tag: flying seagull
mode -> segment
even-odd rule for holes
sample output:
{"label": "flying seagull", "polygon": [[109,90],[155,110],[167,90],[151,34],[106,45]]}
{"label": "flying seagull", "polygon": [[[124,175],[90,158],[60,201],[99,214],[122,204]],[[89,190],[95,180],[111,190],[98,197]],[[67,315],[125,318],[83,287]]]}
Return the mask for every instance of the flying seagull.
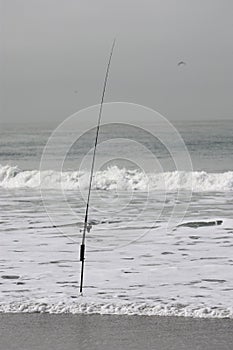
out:
{"label": "flying seagull", "polygon": [[179,61],[177,65],[177,66],[182,67],[180,66],[185,66],[187,64],[183,61]]}

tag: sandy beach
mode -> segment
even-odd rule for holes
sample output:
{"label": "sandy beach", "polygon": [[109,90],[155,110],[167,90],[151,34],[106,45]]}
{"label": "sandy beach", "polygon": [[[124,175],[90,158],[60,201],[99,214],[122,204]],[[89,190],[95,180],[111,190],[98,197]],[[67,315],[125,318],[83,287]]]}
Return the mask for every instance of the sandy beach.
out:
{"label": "sandy beach", "polygon": [[229,319],[197,319],[178,317],[154,317],[132,316],[73,315],[24,314],[0,314],[0,349],[3,350],[65,350],[80,350],[85,349],[92,350],[126,350],[156,349],[161,350],[169,349],[172,350],[203,350],[229,350],[233,348],[233,336],[232,329],[233,321]]}

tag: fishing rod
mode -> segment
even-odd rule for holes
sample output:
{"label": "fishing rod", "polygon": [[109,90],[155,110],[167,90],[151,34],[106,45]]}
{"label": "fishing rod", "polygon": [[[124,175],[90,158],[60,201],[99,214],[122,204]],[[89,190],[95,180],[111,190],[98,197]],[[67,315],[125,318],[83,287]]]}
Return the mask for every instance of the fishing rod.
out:
{"label": "fishing rod", "polygon": [[83,232],[82,241],[80,247],[80,254],[81,268],[80,289],[80,293],[82,293],[83,287],[84,268],[85,254],[85,244],[86,234],[88,222],[88,217],[90,200],[92,183],[94,170],[96,151],[98,140],[100,125],[102,113],[105,94],[110,67],[112,57],[116,40],[117,39],[114,39],[110,53],[110,55],[106,71],[104,82],[102,95],[99,112],[95,139],[93,155],[91,169],[89,183],[88,193],[86,207],[85,215]]}

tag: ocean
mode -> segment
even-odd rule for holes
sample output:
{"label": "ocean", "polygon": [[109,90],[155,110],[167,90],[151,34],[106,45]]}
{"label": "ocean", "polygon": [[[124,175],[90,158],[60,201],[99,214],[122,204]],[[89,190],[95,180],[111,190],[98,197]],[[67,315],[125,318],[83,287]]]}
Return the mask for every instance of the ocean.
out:
{"label": "ocean", "polygon": [[[0,133],[0,312],[98,313],[102,314],[155,315],[205,317],[233,317],[232,297],[233,247],[233,121],[182,121],[173,123],[186,145],[185,151],[191,158],[192,167],[187,168],[187,162],[181,163],[184,149],[180,149],[171,134],[169,147],[176,150],[177,162],[167,145],[153,136],[153,128],[160,134],[159,125],[150,125],[151,133],[131,125],[114,124],[101,126],[91,198],[88,233],[83,295],[79,294],[80,273],[79,248],[81,241],[95,130],[88,131],[75,140],[77,130],[59,131],[55,146],[44,149],[56,126],[50,123],[26,124],[1,124]],[[68,149],[62,162],[58,150]]]}

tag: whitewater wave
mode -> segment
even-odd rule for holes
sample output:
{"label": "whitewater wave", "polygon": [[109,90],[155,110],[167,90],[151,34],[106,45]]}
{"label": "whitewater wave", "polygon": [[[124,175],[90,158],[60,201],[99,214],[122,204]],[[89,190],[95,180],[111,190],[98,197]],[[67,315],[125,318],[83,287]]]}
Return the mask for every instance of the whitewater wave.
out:
{"label": "whitewater wave", "polygon": [[[140,191],[167,190],[165,191],[187,190],[191,190],[195,192],[214,191],[233,191],[233,171],[222,173],[192,172],[178,171],[159,173],[144,173],[137,170],[133,170],[121,169],[115,166],[105,170],[96,172],[94,176],[93,185],[93,189],[98,190],[107,190],[130,191],[135,190]],[[63,189],[67,190],[86,189],[89,183],[89,172],[73,171],[65,171],[61,173],[53,170],[42,171],[36,170],[25,171],[21,170],[16,166],[0,165],[0,187],[5,188],[28,188]]]}
{"label": "whitewater wave", "polygon": [[189,306],[180,304],[168,305],[156,304],[158,305],[149,305],[145,303],[132,303],[119,305],[110,303],[108,304],[84,303],[70,303],[60,302],[56,304],[43,303],[35,303],[31,302],[25,303],[13,302],[9,304],[0,304],[0,313],[40,313],[61,314],[65,313],[76,314],[90,314],[113,315],[128,315],[151,316],[171,316],[182,317],[205,318],[233,318],[233,309],[231,308]]}

